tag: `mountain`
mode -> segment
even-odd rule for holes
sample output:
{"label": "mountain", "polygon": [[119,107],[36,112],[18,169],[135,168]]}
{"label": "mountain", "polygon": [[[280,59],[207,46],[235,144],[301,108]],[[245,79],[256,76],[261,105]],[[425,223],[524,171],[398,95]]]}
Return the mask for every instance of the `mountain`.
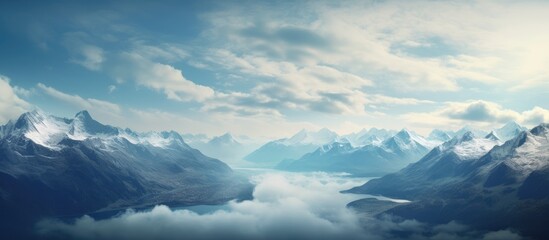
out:
{"label": "mountain", "polygon": [[491,131],[487,136],[486,134],[485,138],[488,139],[496,141],[501,141],[500,137],[498,137],[497,133],[493,131]]}
{"label": "mountain", "polygon": [[427,138],[429,140],[434,141],[445,142],[451,139],[452,139],[452,137],[455,133],[447,131],[440,130],[438,129],[433,129]]}
{"label": "mountain", "polygon": [[515,122],[511,121],[506,124],[502,127],[498,129],[494,130],[494,131],[501,140],[506,141],[515,137],[523,131],[527,130],[527,128],[521,126]]}
{"label": "mountain", "polygon": [[280,169],[294,171],[317,171],[340,172],[347,172],[355,175],[370,176],[378,176],[385,173],[394,172],[417,160],[434,147],[433,143],[419,136],[404,129],[393,136],[378,144],[372,144],[356,148],[349,143],[336,142],[323,146],[312,152],[294,161],[288,160],[283,162],[276,167]]}
{"label": "mountain", "polygon": [[325,144],[338,141],[339,138],[337,134],[325,128],[324,128],[316,132],[312,132],[306,130],[302,130],[291,137],[268,142],[245,157],[245,160],[260,166],[269,167],[273,167],[275,166],[284,160],[291,159],[295,159],[299,158],[305,154],[310,152]]}
{"label": "mountain", "polygon": [[249,141],[237,140],[234,136],[229,133],[226,133],[220,136],[216,136],[208,140],[206,139],[196,140],[188,143],[193,147],[199,150],[209,156],[219,159],[223,161],[234,165],[238,165],[242,164],[242,158],[248,154],[258,147],[257,141]]}
{"label": "mountain", "polygon": [[349,141],[354,147],[358,147],[373,144],[379,144],[384,140],[394,135],[397,131],[376,128],[372,128],[368,130],[364,129],[356,133],[352,133],[342,137],[349,140]]}
{"label": "mountain", "polygon": [[363,185],[349,190],[347,192],[384,195],[389,197],[410,199],[412,203],[393,208],[384,212],[405,218],[434,223],[446,223],[453,220],[484,230],[517,229],[521,234],[537,239],[544,239],[549,235],[549,231],[544,227],[546,217],[549,213],[549,151],[549,124],[541,124],[531,130],[522,132],[515,137],[500,145],[490,138],[473,138],[473,134],[467,133],[461,138],[456,138],[434,149],[422,159],[398,172],[370,181]]}
{"label": "mountain", "polygon": [[373,180],[358,188],[351,190],[351,192],[360,192],[364,191],[387,196],[398,196],[402,198],[413,198],[417,195],[423,194],[435,185],[455,180],[455,178],[466,174],[467,168],[463,168],[462,163],[478,158],[485,154],[493,147],[499,143],[491,139],[481,138],[476,138],[472,132],[466,132],[462,137],[455,137],[441,145],[439,145],[418,161],[396,173],[387,175],[379,179]]}
{"label": "mountain", "polygon": [[455,136],[460,137],[464,135],[464,134],[468,132],[472,132],[475,136],[485,136],[489,133],[485,131],[480,129],[474,128],[470,126],[466,126],[456,131],[452,137]]}
{"label": "mountain", "polygon": [[157,132],[139,133],[102,124],[93,119],[86,111],[79,112],[73,119],[61,118],[47,115],[39,111],[22,114],[16,122],[10,122],[2,127],[2,135],[0,143],[0,222],[3,228],[28,226],[34,221],[44,217],[78,215],[96,211],[163,204],[176,205],[216,204],[237,198],[247,198],[251,196],[252,186],[245,178],[237,175],[223,162],[203,155],[199,151],[188,146],[177,132]]}

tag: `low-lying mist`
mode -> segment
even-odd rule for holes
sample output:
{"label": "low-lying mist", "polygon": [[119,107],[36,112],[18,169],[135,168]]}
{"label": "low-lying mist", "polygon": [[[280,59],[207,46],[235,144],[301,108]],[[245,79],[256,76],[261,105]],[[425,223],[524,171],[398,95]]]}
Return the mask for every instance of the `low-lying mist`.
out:
{"label": "low-lying mist", "polygon": [[129,210],[112,218],[97,221],[87,215],[68,223],[53,219],[43,220],[36,225],[36,232],[42,236],[56,238],[97,239],[270,239],[453,239],[520,239],[519,235],[509,230],[503,230],[495,232],[480,232],[455,222],[442,225],[433,226],[413,220],[403,220],[388,216],[376,217],[354,211],[346,206],[349,202],[365,197],[360,195],[342,194],[338,192],[364,183],[364,178],[352,178],[341,174],[268,172],[253,176],[252,180],[256,185],[253,201],[231,202],[221,210],[204,214],[198,214],[189,210],[173,210],[161,204],[150,210],[140,211]]}

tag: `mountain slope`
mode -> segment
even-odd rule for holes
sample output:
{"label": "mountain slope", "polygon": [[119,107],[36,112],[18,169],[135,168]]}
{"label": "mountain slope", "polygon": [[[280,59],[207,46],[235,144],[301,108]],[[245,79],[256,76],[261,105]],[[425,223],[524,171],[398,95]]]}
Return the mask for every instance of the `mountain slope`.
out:
{"label": "mountain slope", "polygon": [[161,203],[179,205],[210,204],[220,203],[236,198],[242,198],[251,196],[252,186],[244,179],[234,174],[228,166],[218,160],[210,158],[185,144],[182,138],[175,132],[138,133],[102,124],[92,119],[87,112],[79,112],[73,120],[49,116],[37,111],[23,114],[3,136],[0,140],[0,211],[4,214],[0,219],[2,223],[19,221],[19,226],[45,216],[78,215],[94,211],[152,205]]}
{"label": "mountain slope", "polygon": [[[518,229],[521,233],[531,237],[545,239],[549,234],[543,224],[549,211],[549,135],[549,124],[542,124],[529,131],[522,132],[517,136],[501,145],[496,145],[488,151],[490,145],[485,142],[494,140],[486,139],[476,143],[468,140],[458,144],[447,143],[442,147],[436,148],[421,160],[400,171],[369,182],[359,187],[348,190],[355,193],[380,194],[391,197],[414,200],[411,204],[396,207],[387,211],[387,213],[433,223],[446,223],[452,220],[456,220],[480,229],[495,230],[510,228]],[[458,146],[465,148],[466,141],[471,154],[463,155],[464,151],[456,151]]]}

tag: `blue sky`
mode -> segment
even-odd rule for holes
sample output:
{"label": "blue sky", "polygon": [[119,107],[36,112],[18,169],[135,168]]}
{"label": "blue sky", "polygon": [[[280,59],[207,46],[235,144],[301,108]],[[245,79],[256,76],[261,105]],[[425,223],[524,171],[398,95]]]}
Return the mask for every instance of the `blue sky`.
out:
{"label": "blue sky", "polygon": [[255,137],[275,138],[289,135],[303,128],[314,129],[326,127],[343,134],[371,127],[399,129],[405,127],[425,134],[432,128],[455,129],[465,125],[489,128],[512,120],[530,126],[549,120],[549,29],[545,26],[549,19],[549,3],[541,1],[356,1],[284,1],[270,2],[248,1],[101,1],[59,1],[51,2],[38,1],[22,3],[0,3],[0,122],[15,118],[21,113],[37,107],[53,114],[69,117],[84,108],[102,122],[143,131],[172,129],[185,133],[204,133],[212,136],[228,132]]}

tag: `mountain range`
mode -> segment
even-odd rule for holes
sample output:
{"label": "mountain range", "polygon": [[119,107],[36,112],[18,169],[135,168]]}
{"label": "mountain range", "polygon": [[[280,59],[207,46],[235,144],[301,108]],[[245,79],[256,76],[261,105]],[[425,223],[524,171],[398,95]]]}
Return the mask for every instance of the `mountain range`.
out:
{"label": "mountain range", "polygon": [[395,172],[418,160],[435,147],[453,138],[460,138],[473,132],[498,141],[506,140],[515,136],[526,129],[514,122],[509,122],[502,127],[494,130],[488,134],[484,131],[466,126],[455,132],[435,129],[426,138],[405,129],[395,133],[394,131],[374,128],[334,139],[331,143],[324,145],[309,153],[297,159],[286,159],[277,165],[278,169],[294,171],[313,171],[346,172],[354,175],[371,176],[380,176],[387,173]]}
{"label": "mountain range", "polygon": [[[351,189],[345,192],[371,194],[413,200],[411,204],[399,205],[384,212],[410,219],[439,224],[449,222],[453,220],[485,230],[516,229],[527,236],[542,239],[549,234],[545,222],[549,212],[549,141],[549,124],[541,124],[528,131],[518,132],[514,137],[503,143],[493,138],[493,134],[486,137],[477,137],[470,131],[435,148],[419,161],[399,171],[368,182],[361,186]],[[507,136],[503,133],[515,132],[512,130],[500,132],[501,136]],[[510,130],[505,127],[501,129]]]}
{"label": "mountain range", "polygon": [[244,165],[243,158],[254,150],[258,148],[260,144],[257,141],[244,138],[244,137],[239,139],[228,133],[209,139],[205,137],[196,136],[185,138],[186,142],[191,146],[199,150],[206,155],[223,161],[226,163],[234,165]]}
{"label": "mountain range", "polygon": [[223,162],[206,156],[186,144],[181,136],[175,132],[154,132],[140,133],[99,123],[86,111],[79,112],[71,119],[49,116],[40,111],[34,111],[23,114],[15,121],[11,121],[0,128],[0,205],[2,232],[9,231],[13,227],[28,227],[30,223],[44,217],[72,215],[79,215],[91,212],[134,207],[143,207],[158,204],[179,205],[218,204],[234,199],[250,198],[253,188],[247,179],[236,174]]}
{"label": "mountain range", "polygon": [[313,171],[346,172],[356,175],[379,176],[385,173],[394,172],[417,160],[423,156],[438,143],[432,142],[410,131],[403,129],[394,135],[382,141],[377,142],[360,147],[353,147],[349,142],[336,142],[323,146],[312,152],[307,154],[296,160],[287,160],[278,165],[279,169],[294,171]]}
{"label": "mountain range", "polygon": [[314,150],[321,146],[335,141],[339,139],[339,137],[336,133],[325,128],[315,132],[313,131],[302,130],[291,137],[268,142],[246,156],[243,158],[247,161],[262,167],[273,167],[275,166],[284,160],[293,159],[297,159],[305,154]]}

